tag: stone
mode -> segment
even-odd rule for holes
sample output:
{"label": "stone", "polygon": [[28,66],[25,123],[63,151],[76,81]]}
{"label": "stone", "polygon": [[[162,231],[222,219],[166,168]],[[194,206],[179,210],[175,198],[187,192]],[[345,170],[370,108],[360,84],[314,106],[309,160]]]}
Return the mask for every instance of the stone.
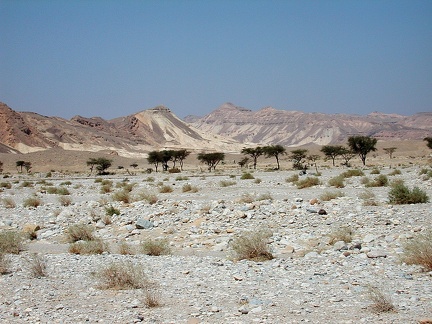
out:
{"label": "stone", "polygon": [[371,234],[368,234],[363,238],[363,242],[368,243],[369,243],[375,240],[376,238],[377,237]]}
{"label": "stone", "polygon": [[145,219],[140,218],[140,219],[137,220],[135,225],[137,229],[151,229],[153,226],[153,222],[150,221]]}
{"label": "stone", "polygon": [[343,241],[338,241],[334,244],[333,248],[335,251],[346,250],[348,249],[346,243]]}
{"label": "stone", "polygon": [[367,253],[367,257],[370,258],[378,258],[383,257],[383,258],[387,257],[387,253],[383,250],[379,249],[381,250],[376,249],[378,250],[371,250],[371,251]]}
{"label": "stone", "polygon": [[327,214],[326,210],[322,209],[319,209],[318,214],[321,215],[327,215]]}
{"label": "stone", "polygon": [[312,205],[318,204],[319,202],[320,201],[316,198],[312,198],[314,199],[311,199],[309,203]]}

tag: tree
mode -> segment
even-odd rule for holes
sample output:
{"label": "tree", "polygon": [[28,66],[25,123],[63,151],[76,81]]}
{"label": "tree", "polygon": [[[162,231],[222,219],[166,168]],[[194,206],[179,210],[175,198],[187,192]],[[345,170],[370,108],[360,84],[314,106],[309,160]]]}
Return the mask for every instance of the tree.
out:
{"label": "tree", "polygon": [[136,162],[129,165],[135,169],[139,166],[138,165]]}
{"label": "tree", "polygon": [[319,174],[316,161],[320,159],[320,156],[315,154],[310,154],[312,155],[307,156],[307,160],[310,161],[311,165],[314,166],[315,166],[316,173]]}
{"label": "tree", "polygon": [[92,174],[94,166],[97,164],[97,159],[93,158],[88,158],[90,159],[86,161],[86,165],[90,167],[90,171]]}
{"label": "tree", "polygon": [[369,136],[353,136],[348,138],[348,145],[353,152],[359,155],[360,158],[364,166],[366,163],[366,157],[368,153],[372,151],[376,151],[376,147],[377,139],[373,138]]}
{"label": "tree", "polygon": [[263,148],[258,146],[259,147],[253,148],[243,148],[241,152],[243,154],[249,155],[253,160],[253,165],[255,170],[256,169],[257,161],[258,157],[264,154]]}
{"label": "tree", "polygon": [[356,154],[349,149],[343,146],[340,152],[340,156],[341,155],[345,162],[342,164],[348,167],[350,167],[350,161],[355,155]]}
{"label": "tree", "polygon": [[306,149],[298,149],[291,151],[290,159],[293,160],[293,165],[294,169],[302,170],[304,167],[303,165],[305,161],[305,159],[307,155],[308,150]]}
{"label": "tree", "polygon": [[394,152],[395,152],[397,148],[395,147],[391,147],[387,148],[383,148],[384,151],[388,154],[389,154],[389,158],[392,159],[392,156]]}
{"label": "tree", "polygon": [[4,172],[3,171],[3,162],[0,161],[0,173]]}
{"label": "tree", "polygon": [[428,148],[432,149],[432,137],[428,137],[424,138],[424,141],[427,141],[427,144]]}
{"label": "tree", "polygon": [[16,166],[17,168],[20,167],[20,171],[22,174],[22,170],[24,166],[25,162],[26,161],[20,160],[18,161],[16,161]]}
{"label": "tree", "polygon": [[216,152],[214,153],[199,153],[197,157],[199,161],[208,165],[208,169],[210,172],[212,168],[214,171],[219,162],[223,161],[225,158],[225,154],[220,152]]}
{"label": "tree", "polygon": [[249,162],[249,158],[247,157],[243,157],[238,163],[241,168],[242,168]]}
{"label": "tree", "polygon": [[339,145],[325,145],[327,146],[323,146],[320,151],[328,158],[331,158],[333,166],[335,166],[335,159],[336,157],[341,155],[341,151],[343,148],[343,146]]}
{"label": "tree", "polygon": [[23,165],[26,170],[27,174],[28,172],[29,174],[32,167],[32,163],[27,161],[23,163],[25,164]]}
{"label": "tree", "polygon": [[97,170],[99,175],[107,174],[106,173],[106,169],[108,169],[112,164],[112,160],[106,158],[100,157],[102,158],[97,158],[96,161],[95,166],[96,164],[96,170]]}
{"label": "tree", "polygon": [[174,151],[174,153],[176,157],[179,162],[180,166],[180,169],[183,170],[183,163],[185,159],[189,156],[191,152],[186,150],[187,149],[179,149],[181,150]]}
{"label": "tree", "polygon": [[150,151],[147,158],[148,163],[152,164],[155,166],[155,170],[157,173],[158,166],[162,161],[162,156],[161,152],[157,151]]}
{"label": "tree", "polygon": [[162,151],[161,152],[161,159],[163,170],[164,171],[168,171],[168,167],[169,169],[168,163],[169,161],[173,161],[173,167],[175,167],[176,159],[174,156],[174,151],[172,150],[164,150]]}
{"label": "tree", "polygon": [[272,145],[270,146],[266,146],[262,148],[264,153],[266,156],[267,157],[275,157],[277,164],[277,170],[281,169],[280,168],[279,160],[279,156],[286,153],[286,149],[283,146],[279,145]]}

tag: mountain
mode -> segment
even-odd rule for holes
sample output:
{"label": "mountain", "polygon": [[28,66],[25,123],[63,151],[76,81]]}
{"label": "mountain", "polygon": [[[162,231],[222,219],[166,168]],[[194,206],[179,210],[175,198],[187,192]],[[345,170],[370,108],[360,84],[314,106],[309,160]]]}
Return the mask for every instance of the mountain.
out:
{"label": "mountain", "polygon": [[185,117],[185,121],[192,126],[205,132],[230,137],[242,143],[250,143],[263,145],[274,144],[279,144],[287,146],[298,146],[313,143],[319,145],[342,143],[346,142],[347,137],[354,135],[361,135],[372,136],[382,139],[400,140],[405,139],[421,139],[432,134],[432,112],[420,113],[410,116],[405,116],[394,114],[384,114],[375,112],[365,116],[341,114],[305,113],[304,112],[279,110],[269,107],[256,111],[236,106],[231,103],[226,103],[204,117],[190,116]]}
{"label": "mountain", "polygon": [[137,156],[145,152],[157,149],[174,149],[182,148],[194,151],[206,150],[237,151],[242,147],[237,141],[217,135],[205,133],[192,127],[174,115],[168,108],[161,106],[146,110],[124,117],[108,120],[97,117],[88,118],[80,116],[76,116],[68,120],[58,117],[49,117],[30,112],[17,112],[13,110],[4,103],[0,103],[0,152],[10,153],[15,152],[27,153],[59,147],[67,150],[88,151],[111,151],[124,156]]}

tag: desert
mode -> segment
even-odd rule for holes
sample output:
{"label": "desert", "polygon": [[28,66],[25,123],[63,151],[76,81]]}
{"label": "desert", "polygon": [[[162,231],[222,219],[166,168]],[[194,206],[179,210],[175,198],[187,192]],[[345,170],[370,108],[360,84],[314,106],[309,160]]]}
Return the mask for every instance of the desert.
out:
{"label": "desert", "polygon": [[[280,170],[274,170],[274,160],[261,158],[256,169],[238,167],[239,154],[227,155],[225,162],[210,172],[191,155],[181,173],[147,172],[150,165],[144,161],[105,154],[115,160],[110,174],[101,176],[88,171],[85,160],[99,154],[68,151],[58,155],[59,150],[19,154],[1,154],[5,170],[2,180],[0,228],[2,232],[26,233],[21,251],[4,255],[8,268],[1,277],[0,321],[11,323],[297,323],[305,322],[324,323],[426,323],[432,315],[432,271],[421,265],[404,262],[405,246],[431,229],[431,203],[393,204],[389,202],[390,185],[369,186],[378,177],[386,177],[389,183],[402,180],[409,188],[419,187],[428,197],[432,196],[430,160],[424,142],[418,141],[417,150],[404,155],[400,149],[391,161],[384,152],[369,157],[364,168],[357,157],[350,168],[322,160],[318,162],[319,175],[312,167],[305,176],[293,169],[288,156],[283,156]],[[101,272],[114,265],[140,270],[140,285],[133,287],[105,287],[103,279],[114,275]],[[273,258],[240,259],[234,248],[240,236],[263,240]],[[76,242],[69,240],[73,226],[85,226],[103,247],[95,250],[83,248],[87,241],[76,237]],[[33,173],[18,172],[13,161],[22,158],[32,161]],[[330,180],[345,173],[341,189],[331,185]],[[317,178],[316,184],[302,188],[297,183],[308,178]],[[160,250],[152,254],[143,247],[152,243]],[[130,168],[133,160],[139,165],[136,169]],[[117,165],[124,165],[126,169],[116,169]]]}

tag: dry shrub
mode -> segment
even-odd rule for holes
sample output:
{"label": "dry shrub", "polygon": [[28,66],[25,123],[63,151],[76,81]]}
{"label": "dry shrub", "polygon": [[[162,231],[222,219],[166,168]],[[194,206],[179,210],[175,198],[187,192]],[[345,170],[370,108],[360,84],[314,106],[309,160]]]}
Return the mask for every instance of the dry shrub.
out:
{"label": "dry shrub", "polygon": [[343,176],[339,175],[339,176],[332,178],[328,181],[328,184],[331,186],[338,188],[343,188],[345,187],[344,180],[345,178]]}
{"label": "dry shrub", "polygon": [[105,289],[113,289],[117,290],[130,289],[137,289],[146,288],[151,284],[147,278],[141,265],[135,265],[129,262],[116,262],[118,263],[113,263],[97,272],[96,275],[100,283],[98,288]]}
{"label": "dry shrub", "polygon": [[270,193],[267,192],[267,193],[260,194],[260,195],[256,197],[257,202],[258,201],[269,200],[273,200],[273,198]]}
{"label": "dry shrub", "polygon": [[371,174],[380,174],[380,170],[377,168],[373,168],[370,173]]}
{"label": "dry shrub", "polygon": [[3,202],[4,207],[9,208],[14,208],[16,207],[16,203],[15,202],[12,198],[8,197],[2,199],[2,204]]}
{"label": "dry shrub", "polygon": [[144,297],[143,302],[145,306],[149,308],[153,308],[161,306],[161,294],[158,286],[154,284],[149,285],[145,290],[144,288]]}
{"label": "dry shrub", "polygon": [[254,179],[256,178],[249,172],[244,172],[240,178],[241,180],[245,180]]}
{"label": "dry shrub", "polygon": [[254,183],[259,184],[263,181],[259,178],[256,178],[254,181]]}
{"label": "dry shrub", "polygon": [[432,230],[429,230],[419,234],[417,236],[407,242],[404,246],[404,252],[402,258],[403,261],[408,264],[414,264],[422,266],[429,271],[432,270]]}
{"label": "dry shrub", "polygon": [[107,247],[105,243],[101,240],[99,239],[94,239],[96,240],[84,241],[78,241],[69,245],[69,252],[75,254],[89,255],[92,254],[101,254],[106,251],[107,251]]}
{"label": "dry shrub", "polygon": [[235,185],[236,183],[235,181],[223,180],[222,179],[219,183],[221,187],[226,187]]}
{"label": "dry shrub", "polygon": [[299,179],[299,175],[297,174],[293,174],[292,176],[288,177],[285,181],[289,183],[296,183]]}
{"label": "dry shrub", "polygon": [[62,206],[68,206],[72,203],[72,199],[70,197],[66,196],[65,196],[61,195],[63,196],[58,197],[58,200]]}
{"label": "dry shrub", "polygon": [[190,192],[195,193],[199,191],[199,189],[195,186],[190,185],[192,184],[186,184],[182,186],[182,192]]}
{"label": "dry shrub", "polygon": [[10,266],[10,261],[8,257],[7,257],[5,253],[0,252],[0,275],[6,274],[9,272]]}
{"label": "dry shrub", "polygon": [[112,185],[102,185],[100,190],[100,194],[101,193],[103,194],[112,192]]}
{"label": "dry shrub", "polygon": [[178,176],[174,179],[177,181],[180,181],[189,180],[189,177],[185,176]]}
{"label": "dry shrub", "polygon": [[373,304],[370,306],[372,310],[376,313],[379,313],[395,311],[395,307],[392,302],[390,297],[384,294],[382,290],[382,289],[375,288],[377,287],[368,286],[367,291],[367,295],[370,300]]}
{"label": "dry shrub", "polygon": [[128,203],[131,202],[130,194],[129,191],[125,190],[121,190],[116,192],[112,195],[112,199],[115,201],[119,201],[124,203]]}
{"label": "dry shrub", "polygon": [[162,193],[169,193],[173,192],[173,188],[171,186],[167,185],[163,185],[159,188],[159,192]]}
{"label": "dry shrub", "polygon": [[316,177],[306,177],[305,179],[301,180],[298,181],[297,184],[296,183],[298,189],[308,188],[314,186],[319,185],[320,183],[319,179]]}
{"label": "dry shrub", "polygon": [[22,234],[16,231],[15,231],[4,230],[0,232],[0,254],[4,254],[8,253],[13,254],[18,254],[22,251],[24,250],[23,239],[23,238]]}
{"label": "dry shrub", "polygon": [[167,240],[163,239],[149,239],[141,243],[141,252],[148,255],[155,256],[166,255],[171,254],[171,249]]}
{"label": "dry shrub", "polygon": [[374,179],[374,181],[368,181],[366,184],[365,182],[366,187],[380,187],[387,186],[389,182],[387,176],[380,174],[379,176]]}
{"label": "dry shrub", "polygon": [[333,199],[339,198],[340,197],[344,197],[345,195],[342,191],[338,190],[334,190],[336,191],[327,191],[323,193],[320,197],[321,200],[324,201],[329,201]]}
{"label": "dry shrub", "polygon": [[158,197],[155,194],[144,191],[142,191],[142,192],[138,194],[136,200],[144,200],[148,202],[150,204],[154,204],[158,201]]}
{"label": "dry shrub", "polygon": [[28,259],[27,262],[28,269],[31,277],[36,278],[40,278],[45,277],[47,276],[46,261],[44,257],[38,254],[33,254],[33,256]]}
{"label": "dry shrub", "polygon": [[368,206],[377,206],[378,204],[375,199],[375,194],[370,190],[366,189],[366,190],[359,194],[359,198],[363,200],[363,205]]}
{"label": "dry shrub", "polygon": [[70,195],[70,193],[68,189],[64,187],[49,187],[46,189],[48,194],[68,195]]}
{"label": "dry shrub", "polygon": [[347,226],[342,226],[335,228],[329,235],[330,241],[329,239],[329,244],[333,244],[339,241],[343,241],[346,243],[350,243],[352,240],[354,232],[353,231],[351,227]]}
{"label": "dry shrub", "polygon": [[343,178],[348,178],[356,176],[364,176],[364,172],[362,170],[356,169],[351,169],[342,173],[341,176],[345,177]]}
{"label": "dry shrub", "polygon": [[124,241],[121,241],[119,245],[119,253],[123,255],[131,255],[135,254],[133,247],[131,245]]}
{"label": "dry shrub", "polygon": [[410,204],[425,203],[429,202],[429,198],[426,193],[426,192],[415,186],[411,191],[402,181],[394,181],[392,185],[388,195],[390,204]]}
{"label": "dry shrub", "polygon": [[402,172],[398,169],[396,169],[394,170],[387,175],[391,176],[400,175],[401,173]]}
{"label": "dry shrub", "polygon": [[260,230],[252,232],[246,232],[239,236],[235,238],[231,244],[231,248],[234,254],[234,259],[239,260],[246,259],[256,261],[261,261],[270,260],[274,258],[271,252],[267,243],[271,233],[266,231]]}
{"label": "dry shrub", "polygon": [[94,228],[90,225],[84,224],[74,224],[76,225],[71,225],[66,231],[66,238],[67,242],[72,243],[83,240],[84,241],[90,241],[95,239],[93,232],[94,232]]}
{"label": "dry shrub", "polygon": [[120,210],[116,208],[111,205],[109,207],[105,207],[105,211],[107,216],[120,215]]}
{"label": "dry shrub", "polygon": [[13,188],[12,187],[12,184],[9,182],[1,182],[0,184],[0,188],[9,189]]}
{"label": "dry shrub", "polygon": [[30,197],[26,199],[25,199],[23,203],[23,206],[26,207],[32,207],[36,208],[41,205],[42,205],[42,200],[36,197]]}

